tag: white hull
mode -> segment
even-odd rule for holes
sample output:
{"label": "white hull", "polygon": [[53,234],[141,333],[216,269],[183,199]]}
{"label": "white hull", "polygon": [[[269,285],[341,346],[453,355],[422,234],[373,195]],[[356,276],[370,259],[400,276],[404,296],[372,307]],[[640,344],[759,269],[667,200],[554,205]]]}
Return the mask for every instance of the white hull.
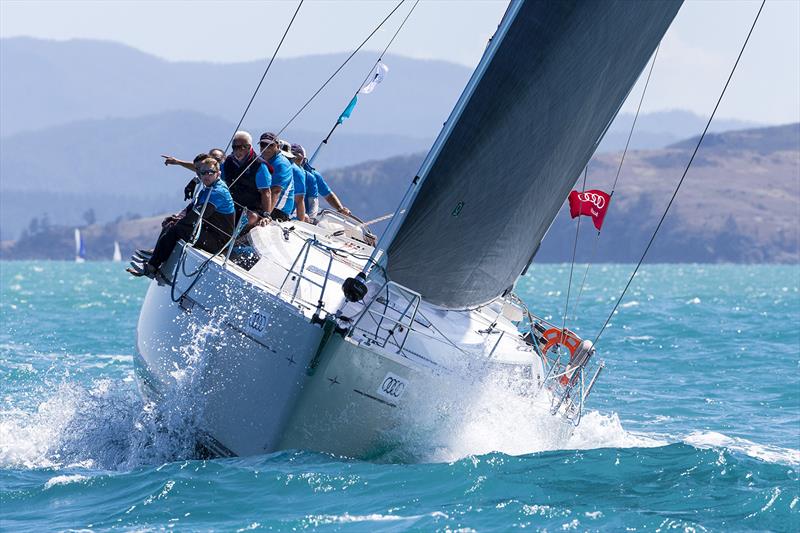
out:
{"label": "white hull", "polygon": [[[199,278],[188,276],[209,257],[206,253],[187,248],[185,264],[179,268],[175,284],[151,282],[141,312],[137,330],[137,374],[143,394],[158,401],[171,391],[194,395],[202,404],[198,427],[207,448],[218,455],[253,455],[282,449],[299,448],[357,457],[370,456],[414,438],[427,438],[435,445],[458,431],[480,399],[481,382],[488,379],[509,379],[521,398],[532,398],[546,372],[540,358],[523,343],[511,322],[499,320],[493,333],[480,332],[486,313],[450,313],[421,305],[414,325],[435,334],[408,334],[398,346],[398,332],[381,346],[380,335],[371,334],[363,304],[345,304],[340,280],[355,274],[361,266],[347,261],[331,266],[324,294],[320,286],[329,263],[315,258],[312,249],[303,276],[288,274],[296,257],[301,256],[307,234],[281,233],[289,224],[254,230],[254,243],[262,252],[262,259],[249,272],[215,257]],[[363,318],[349,334],[331,316],[320,320],[314,304],[321,299],[325,310],[340,310],[343,316]],[[182,252],[178,248],[162,271],[172,273]],[[437,338],[448,325],[456,330],[447,334],[458,343],[449,344]],[[572,424],[557,422],[556,431],[568,433]],[[444,405],[446,416],[420,416],[422,412],[435,413]],[[562,420],[543,410],[541,416]],[[422,316],[430,316],[443,315],[432,322]],[[383,306],[385,316],[393,314]],[[371,300],[376,288],[370,287]]]}

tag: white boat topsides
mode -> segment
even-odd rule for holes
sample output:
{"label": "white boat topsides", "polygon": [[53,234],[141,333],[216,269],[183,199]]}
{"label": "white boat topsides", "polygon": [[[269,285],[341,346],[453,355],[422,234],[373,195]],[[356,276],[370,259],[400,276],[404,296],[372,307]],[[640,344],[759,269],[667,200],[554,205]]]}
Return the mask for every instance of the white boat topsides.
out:
{"label": "white boat topsides", "polygon": [[[204,445],[218,455],[248,455],[288,448],[302,448],[359,456],[392,439],[384,434],[387,425],[405,429],[399,435],[411,434],[420,421],[403,413],[402,406],[423,405],[445,389],[450,393],[435,402],[457,405],[449,425],[437,421],[437,429],[458,428],[472,401],[461,392],[484,379],[508,379],[523,399],[545,390],[552,414],[575,423],[596,376],[584,384],[584,364],[574,366],[572,357],[561,365],[543,343],[544,336],[522,335],[524,319],[533,333],[533,317],[512,294],[470,310],[445,309],[428,303],[417,293],[383,278],[381,266],[375,265],[366,283],[367,293],[359,302],[347,301],[341,286],[362,271],[373,253],[370,236],[358,223],[334,213],[322,213],[316,225],[293,221],[252,228],[247,238],[258,257],[246,264],[185,245],[178,246],[161,271],[164,278],[152,282],[142,308],[137,331],[137,373],[145,397],[161,398],[171,389],[185,395],[185,368],[193,366],[204,407]],[[205,363],[197,368],[197,332],[201,332]]]}
{"label": "white boat topsides", "polygon": [[[395,325],[408,331],[411,307],[417,306],[411,330],[404,342],[388,342],[385,350],[400,354],[421,364],[446,366],[465,355],[489,357],[494,361],[515,364],[532,364],[538,357],[532,347],[524,341],[515,322],[523,319],[523,309],[514,303],[498,300],[476,309],[460,311],[442,308],[431,304],[408,289],[391,287],[388,296],[383,285],[386,280],[370,278],[368,295],[360,303],[347,302],[340,287],[344,281],[362,271],[374,248],[365,242],[361,228],[330,212],[316,225],[295,221],[254,228],[249,234],[250,242],[262,258],[248,271],[234,267],[237,275],[292,304],[309,320],[317,313],[320,301],[325,312],[335,314],[342,322],[358,321],[351,336],[355,342],[373,345]],[[433,351],[426,345],[432,341],[440,343],[448,349]],[[405,332],[394,331],[392,335],[395,341]],[[365,306],[377,299],[365,314]],[[384,324],[377,324],[383,317]]]}

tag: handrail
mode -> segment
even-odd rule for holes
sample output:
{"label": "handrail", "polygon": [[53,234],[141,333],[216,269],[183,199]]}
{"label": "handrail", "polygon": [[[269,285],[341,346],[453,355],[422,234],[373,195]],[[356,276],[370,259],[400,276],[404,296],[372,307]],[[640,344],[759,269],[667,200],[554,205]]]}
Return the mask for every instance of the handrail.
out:
{"label": "handrail", "polygon": [[[290,304],[295,302],[300,287],[300,283],[304,281],[321,289],[317,303],[316,313],[324,310],[324,297],[333,263],[334,257],[334,251],[330,247],[323,244],[317,240],[316,235],[310,238],[306,239],[300,251],[293,262],[279,288],[279,292],[284,293],[286,284],[289,282],[292,275],[297,276],[291,281],[296,281],[289,302]],[[305,275],[309,255],[312,249],[316,249],[328,257],[328,263],[322,283],[316,281]],[[302,261],[299,270],[295,269],[302,256]]]}
{"label": "handrail", "polygon": [[[365,317],[369,316],[376,324],[375,333],[370,329],[362,328],[362,331],[368,332],[372,337],[372,341],[384,348],[391,338],[395,338],[395,330],[398,326],[406,331],[401,342],[393,342],[398,348],[397,354],[402,354],[406,342],[411,331],[415,331],[413,325],[421,300],[420,294],[393,281],[386,281],[362,312],[348,332],[348,338],[352,336]],[[398,319],[386,314],[390,308],[388,304],[391,287],[395,288],[397,293],[406,300],[406,307],[401,313],[391,307],[392,311],[400,315]],[[379,335],[384,321],[388,321],[393,325],[387,329],[388,334],[383,338]],[[371,309],[376,303],[384,305],[384,313]],[[385,298],[382,303],[379,298],[385,293]],[[403,322],[406,317],[408,322]],[[379,322],[376,317],[380,318]]]}

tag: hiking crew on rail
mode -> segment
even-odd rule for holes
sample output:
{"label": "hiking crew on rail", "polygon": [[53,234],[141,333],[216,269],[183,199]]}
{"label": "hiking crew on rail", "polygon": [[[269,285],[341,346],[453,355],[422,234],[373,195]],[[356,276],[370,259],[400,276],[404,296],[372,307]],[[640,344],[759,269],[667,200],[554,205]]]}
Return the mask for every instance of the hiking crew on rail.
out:
{"label": "hiking crew on rail", "polygon": [[264,132],[259,139],[259,153],[253,149],[251,135],[245,131],[236,131],[232,141],[232,152],[227,156],[220,148],[212,148],[208,154],[200,154],[191,163],[163,154],[164,165],[176,165],[196,172],[197,176],[188,183],[184,190],[185,199],[190,199],[197,193],[196,184],[202,183],[202,187],[193,202],[182,211],[166,218],[162,224],[162,231],[154,250],[138,250],[128,270],[132,275],[153,277],[159,266],[167,259],[178,240],[190,241],[195,223],[199,219],[205,200],[209,197],[196,246],[212,253],[217,253],[231,240],[236,224],[244,214],[246,221],[242,234],[256,225],[268,225],[271,220],[286,221],[293,218],[313,224],[319,213],[318,197],[322,195],[335,210],[348,216],[353,216],[326,183],[321,174],[308,164],[305,150],[301,145],[289,143],[280,139],[273,132]]}

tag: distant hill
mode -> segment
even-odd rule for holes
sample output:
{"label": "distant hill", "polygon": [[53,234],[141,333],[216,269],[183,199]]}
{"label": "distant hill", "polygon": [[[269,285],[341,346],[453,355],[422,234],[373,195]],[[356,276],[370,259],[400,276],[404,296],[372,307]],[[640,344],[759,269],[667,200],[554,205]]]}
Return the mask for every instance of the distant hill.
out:
{"label": "distant hill", "polygon": [[[141,117],[176,111],[193,111],[235,124],[267,64],[266,60],[241,63],[170,62],[115,42],[90,40],[55,41],[19,37],[0,40],[0,138],[26,131],[46,134],[49,128],[78,121]],[[417,139],[431,139],[437,134],[472,72],[468,68],[456,64],[388,55],[384,61],[391,69],[381,89],[359,101],[357,109],[345,129],[352,134],[388,134]],[[346,57],[344,53],[276,60],[249,114],[254,130],[279,129]],[[364,77],[375,58],[375,52],[362,52],[357,55],[293,124],[297,130],[326,133]],[[687,111],[673,110],[640,115],[632,148],[658,148],[700,132],[706,119]],[[601,152],[623,148],[634,115],[622,114],[614,121],[601,147]],[[758,126],[748,122],[720,119],[712,125],[713,132]],[[175,136],[192,134],[190,129],[173,131]]]}
{"label": "distant hill", "polygon": [[[630,149],[649,149],[662,148],[678,141],[701,133],[707,122],[707,118],[685,110],[672,110],[640,114],[637,120],[633,135],[630,142]],[[622,113],[613,122],[598,149],[599,153],[621,150],[625,147],[635,115],[630,113]],[[709,129],[713,132],[724,132],[758,127],[762,124],[724,118],[714,120]]]}
{"label": "distant hill", "polygon": [[[19,37],[0,39],[0,136],[4,137],[24,131],[33,131],[82,120],[138,117],[170,111],[191,110],[232,122],[238,121],[267,64],[267,60],[229,64],[167,61],[118,43],[89,40],[53,41]],[[389,54],[384,59],[391,70],[380,89],[361,99],[346,129],[352,133],[386,133],[417,138],[427,138],[436,135],[471,74],[466,67],[441,61],[411,59]],[[249,113],[260,131],[278,130],[349,55],[342,53],[275,60]],[[293,124],[298,130],[327,132],[359,86],[377,57],[377,52],[364,51],[356,55],[352,60]]]}
{"label": "distant hill", "polygon": [[[196,154],[216,146],[224,146],[236,125],[212,116],[186,111],[164,113],[139,118],[87,120],[29,133],[20,133],[2,140],[0,155],[0,237],[4,239],[16,238],[32,217],[48,213],[51,219],[70,224],[80,224],[82,212],[94,208],[99,221],[113,221],[120,213],[131,212],[147,215],[163,212],[181,200],[181,189],[191,175],[183,168],[163,166],[160,154],[168,154],[189,160]],[[425,150],[433,141],[386,134],[355,134],[343,129],[334,136],[317,161],[317,167],[323,169],[346,166],[372,159],[383,159],[394,155]],[[314,150],[325,134],[291,129],[283,137],[304,144],[310,152]],[[22,157],[33,149],[43,157]],[[256,137],[262,130],[249,127]],[[47,146],[46,151],[40,152],[42,144]]]}
{"label": "distant hill", "polygon": [[[800,263],[800,232],[797,207],[800,203],[800,123],[783,126],[736,131],[712,135],[705,140],[670,213],[647,258],[647,262],[769,262]],[[617,187],[593,260],[597,262],[630,262],[638,260],[694,148],[690,138],[666,149],[632,151],[627,154]],[[365,220],[392,212],[418,169],[424,154],[368,162],[327,172],[328,180],[349,207]],[[94,225],[85,232],[90,257],[106,257],[115,238],[127,246],[126,252],[137,246],[150,245],[159,218],[141,221],[120,221],[119,225]],[[47,257],[69,259],[73,254],[70,228],[50,228],[37,238],[22,239],[16,246],[3,252],[3,258]],[[576,221],[569,218],[567,209],[562,208],[535,258],[539,262],[564,262],[571,260]],[[619,164],[621,153],[599,154],[590,162],[587,188],[609,189]],[[577,261],[588,261],[597,234],[586,218],[582,223]]]}

